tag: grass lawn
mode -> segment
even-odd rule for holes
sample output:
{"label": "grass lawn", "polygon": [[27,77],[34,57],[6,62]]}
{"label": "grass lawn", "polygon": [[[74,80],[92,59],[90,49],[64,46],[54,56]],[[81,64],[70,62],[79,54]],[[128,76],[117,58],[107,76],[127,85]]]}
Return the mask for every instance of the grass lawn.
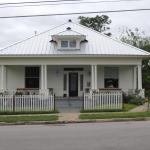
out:
{"label": "grass lawn", "polygon": [[128,111],[137,107],[139,107],[137,105],[133,104],[128,104],[124,103],[123,106],[123,111]]}
{"label": "grass lawn", "polygon": [[81,119],[105,119],[120,118],[137,118],[150,117],[150,112],[109,112],[107,113],[98,113],[86,114],[82,114],[78,117]]}
{"label": "grass lawn", "polygon": [[0,115],[0,122],[13,123],[20,122],[24,122],[39,121],[54,121],[58,120],[58,116],[56,115],[13,115],[15,116],[11,115]]}
{"label": "grass lawn", "polygon": [[83,109],[79,112],[84,113],[92,113],[105,112],[124,112],[125,110],[125,112],[137,107],[139,107],[137,105],[133,104],[128,104],[124,103],[123,105],[123,109],[115,109],[115,106],[113,110],[113,108],[109,109],[108,108],[106,109],[98,109],[84,110]]}

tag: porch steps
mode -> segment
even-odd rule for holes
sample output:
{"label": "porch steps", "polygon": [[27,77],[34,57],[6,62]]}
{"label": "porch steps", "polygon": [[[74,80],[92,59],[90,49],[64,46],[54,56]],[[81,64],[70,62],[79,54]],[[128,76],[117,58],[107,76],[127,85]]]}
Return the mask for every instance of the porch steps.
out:
{"label": "porch steps", "polygon": [[55,101],[55,105],[57,110],[59,110],[59,112],[79,112],[82,107],[83,102],[83,98],[82,97],[78,97],[72,98],[73,97],[69,98],[56,98]]}

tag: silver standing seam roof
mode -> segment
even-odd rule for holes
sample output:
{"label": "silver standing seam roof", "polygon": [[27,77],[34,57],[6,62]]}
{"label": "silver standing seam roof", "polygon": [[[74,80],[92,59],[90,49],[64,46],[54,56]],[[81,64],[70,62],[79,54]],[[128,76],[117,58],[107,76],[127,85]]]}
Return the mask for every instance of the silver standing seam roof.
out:
{"label": "silver standing seam roof", "polygon": [[[96,31],[76,23],[72,22],[68,22],[66,23],[46,31],[14,44],[6,47],[0,50],[0,57],[7,56],[36,56],[67,56],[96,56],[107,57],[111,56],[117,57],[115,56],[123,57],[127,56],[128,57],[132,56],[135,57],[149,57],[150,53],[132,46],[124,43],[120,41],[107,36]],[[81,49],[79,50],[57,50],[57,47],[55,42],[50,42],[52,39],[52,35],[62,34],[65,33],[70,32],[67,34],[72,34],[74,33],[84,35],[86,36],[86,42],[81,42]],[[71,28],[71,32],[65,30],[69,27]]]}

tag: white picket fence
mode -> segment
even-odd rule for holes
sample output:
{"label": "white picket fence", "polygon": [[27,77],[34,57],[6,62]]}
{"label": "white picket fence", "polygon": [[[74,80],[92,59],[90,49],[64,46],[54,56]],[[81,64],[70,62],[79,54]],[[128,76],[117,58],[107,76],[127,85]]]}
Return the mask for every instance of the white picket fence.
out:
{"label": "white picket fence", "polygon": [[32,111],[53,111],[55,106],[54,101],[54,95],[46,95],[15,95],[16,96],[10,95],[0,95],[0,112],[15,112]]}
{"label": "white picket fence", "polygon": [[122,91],[120,90],[111,90],[113,91],[109,90],[111,91],[101,91],[97,93],[85,93],[84,96],[84,102],[83,106],[84,110],[121,110],[123,105],[122,95]]}

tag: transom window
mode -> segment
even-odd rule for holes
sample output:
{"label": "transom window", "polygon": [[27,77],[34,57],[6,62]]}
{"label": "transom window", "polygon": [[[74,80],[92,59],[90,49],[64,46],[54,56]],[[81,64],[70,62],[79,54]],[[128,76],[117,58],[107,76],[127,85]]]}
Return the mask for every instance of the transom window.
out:
{"label": "transom window", "polygon": [[61,48],[76,48],[76,40],[64,40],[62,41],[61,42]]}
{"label": "transom window", "polygon": [[39,67],[25,67],[25,88],[39,88]]}

